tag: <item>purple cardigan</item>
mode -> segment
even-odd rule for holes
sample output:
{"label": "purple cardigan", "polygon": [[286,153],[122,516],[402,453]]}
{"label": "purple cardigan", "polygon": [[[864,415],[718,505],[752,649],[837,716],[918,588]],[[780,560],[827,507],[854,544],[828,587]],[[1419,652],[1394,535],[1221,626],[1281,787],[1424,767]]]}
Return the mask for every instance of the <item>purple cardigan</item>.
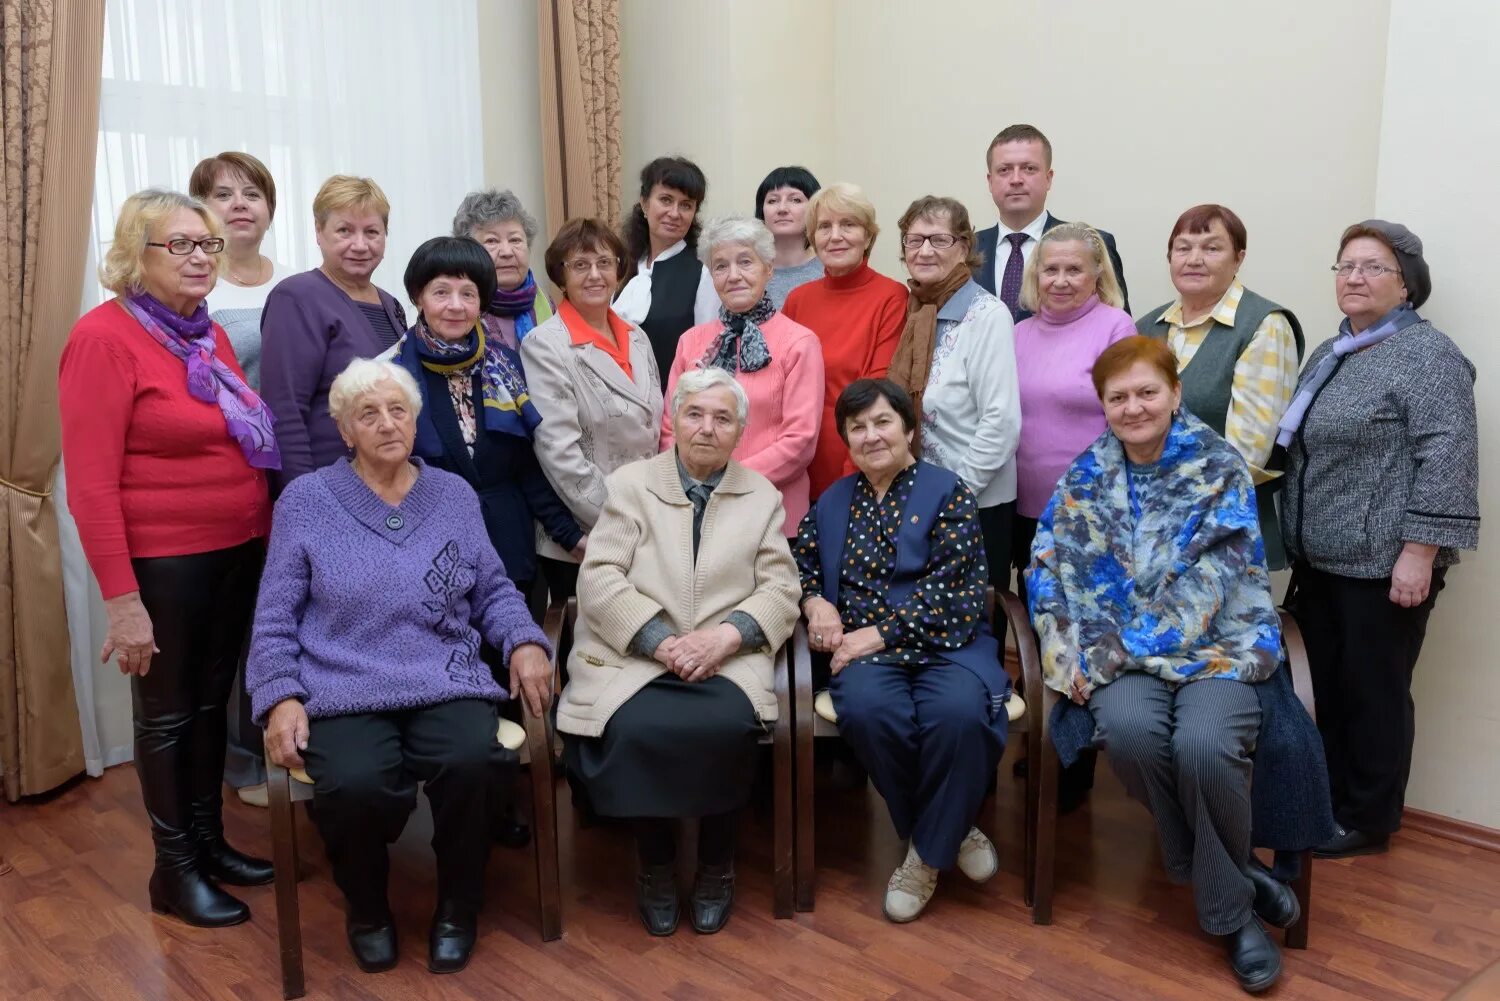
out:
{"label": "purple cardigan", "polygon": [[[380,340],[357,304],[317,268],[282,280],[268,295],[261,317],[262,348],[260,364],[261,396],[276,418],[275,431],[282,459],[281,471],[272,474],[272,488],[278,492],[296,477],[345,457],[346,449],[328,410],[328,393],[333,381],[355,357],[374,357],[390,345]],[[385,291],[377,289],[381,303],[398,333],[409,327],[399,303]]]}
{"label": "purple cardigan", "polygon": [[275,505],[272,533],[257,605],[245,686],[251,697],[253,720],[262,726],[269,711],[285,698],[301,699],[310,718],[400,710],[464,699],[504,700],[507,696],[480,657],[481,637],[509,659],[515,646],[533,642],[551,651],[488,539],[476,494],[460,477],[413,460],[420,474],[400,507],[391,507],[367,487],[344,459],[291,483]]}

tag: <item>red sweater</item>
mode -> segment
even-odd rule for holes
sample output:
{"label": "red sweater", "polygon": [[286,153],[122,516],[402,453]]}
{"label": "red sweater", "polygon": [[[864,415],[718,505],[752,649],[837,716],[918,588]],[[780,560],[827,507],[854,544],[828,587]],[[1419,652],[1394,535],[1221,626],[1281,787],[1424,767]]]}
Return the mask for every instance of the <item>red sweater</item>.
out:
{"label": "red sweater", "polygon": [[811,498],[815,500],[831,483],[854,470],[834,419],[834,410],[839,396],[854,380],[884,377],[904,328],[908,291],[904,285],[863,265],[844,276],[827,276],[796,288],[787,299],[782,313],[816,333],[822,346],[825,378],[824,409],[816,452],[809,469]]}
{"label": "red sweater", "polygon": [[[184,362],[157,343],[117,301],[110,300],[79,319],[62,354],[59,381],[62,447],[67,479],[68,506],[78,526],[83,549],[106,600],[138,589],[130,559],[196,554],[228,548],[268,535],[271,506],[264,472],[250,467],[236,441],[229,436],[220,407],[189,396]],[[242,372],[224,331],[215,323],[216,354],[236,373]]]}

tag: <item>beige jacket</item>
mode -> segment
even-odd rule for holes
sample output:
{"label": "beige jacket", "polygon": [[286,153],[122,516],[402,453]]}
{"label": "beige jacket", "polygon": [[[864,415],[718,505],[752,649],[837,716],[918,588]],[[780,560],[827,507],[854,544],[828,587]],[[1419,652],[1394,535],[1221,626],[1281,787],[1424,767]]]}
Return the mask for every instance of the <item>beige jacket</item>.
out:
{"label": "beige jacket", "polygon": [[[633,380],[604,352],[591,344],[575,345],[560,316],[556,314],[528,333],[519,346],[531,397],[542,419],[534,433],[534,448],[544,474],[585,532],[592,532],[606,499],[605,478],[620,466],[657,454],[663,407],[661,385],[650,343],[639,327],[632,324],[630,354]],[[540,555],[570,562],[572,558],[544,534],[538,533]]]}
{"label": "beige jacket", "polygon": [[763,722],[778,718],[774,686],[774,652],[787,641],[799,614],[800,580],[783,532],[783,512],[779,491],[764,477],[731,460],[705,510],[696,565],[692,553],[692,507],[681,486],[673,450],[619,469],[610,477],[607,503],[593,531],[578,580],[579,615],[568,667],[570,679],[559,700],[556,726],[563,732],[598,737],[613,713],[644,686],[667,671],[658,661],[625,652],[632,638],[657,612],[665,612],[676,636],[723,622],[733,610],[748,613],[763,630],[769,646],[735,653],[718,671],[743,689]]}

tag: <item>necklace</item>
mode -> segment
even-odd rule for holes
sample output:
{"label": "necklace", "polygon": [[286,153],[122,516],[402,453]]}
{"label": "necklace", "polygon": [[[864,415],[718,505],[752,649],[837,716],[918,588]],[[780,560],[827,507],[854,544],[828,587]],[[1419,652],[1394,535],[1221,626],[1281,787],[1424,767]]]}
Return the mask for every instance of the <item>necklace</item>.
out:
{"label": "necklace", "polygon": [[244,287],[253,287],[262,284],[270,278],[269,260],[261,255],[257,255],[256,276],[252,278],[243,278],[231,269],[227,270],[227,276],[234,284]]}

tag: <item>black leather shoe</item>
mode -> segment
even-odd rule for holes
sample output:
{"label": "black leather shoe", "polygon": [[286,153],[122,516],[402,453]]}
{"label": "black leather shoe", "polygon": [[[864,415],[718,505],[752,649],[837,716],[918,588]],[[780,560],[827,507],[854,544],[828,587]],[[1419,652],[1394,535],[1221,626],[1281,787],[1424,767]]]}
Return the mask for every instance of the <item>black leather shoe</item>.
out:
{"label": "black leather shoe", "polygon": [[1385,834],[1376,835],[1358,831],[1349,830],[1339,827],[1335,837],[1312,850],[1315,858],[1333,859],[1383,853],[1388,850],[1389,835]]}
{"label": "black leather shoe", "polygon": [[654,936],[668,936],[674,933],[679,923],[679,902],[675,876],[675,864],[642,867],[637,877],[638,885],[637,905],[639,914],[648,932]]}
{"label": "black leather shoe", "polygon": [[230,846],[221,838],[217,842],[204,847],[200,841],[199,855],[200,867],[204,873],[220,883],[237,886],[257,886],[272,883],[275,875],[273,864],[268,860],[244,854]]}
{"label": "black leather shoe", "polygon": [[362,921],[351,918],[346,921],[346,933],[349,945],[359,967],[366,973],[377,973],[393,968],[397,962],[397,934],[393,919],[388,915],[382,919],[371,921]]}
{"label": "black leather shoe", "polygon": [[504,847],[521,850],[530,844],[531,832],[529,825],[513,813],[508,813],[496,819],[491,826],[491,835],[493,840]]}
{"label": "black leather shoe", "polygon": [[429,950],[428,969],[435,974],[455,973],[464,969],[469,962],[477,936],[477,915],[450,901],[440,901],[435,912],[429,935]]}
{"label": "black leather shoe", "polygon": [[1271,987],[1279,978],[1283,966],[1279,949],[1266,932],[1259,918],[1253,917],[1237,932],[1224,936],[1229,961],[1232,969],[1242,988],[1249,993],[1258,993]]}
{"label": "black leather shoe", "polygon": [[712,934],[723,928],[727,921],[733,904],[735,879],[733,865],[726,866],[700,865],[697,869],[691,900],[691,919],[694,929],[701,934]]}
{"label": "black leather shoe", "polygon": [[1246,874],[1254,886],[1254,912],[1269,925],[1279,928],[1288,928],[1297,922],[1301,915],[1300,903],[1292,888],[1279,880],[1256,861],[1252,859]]}
{"label": "black leather shoe", "polygon": [[248,921],[251,912],[246,904],[222,890],[189,863],[188,865],[157,866],[149,881],[149,897],[152,910],[157,913],[172,915],[191,925],[202,927],[227,927]]}

